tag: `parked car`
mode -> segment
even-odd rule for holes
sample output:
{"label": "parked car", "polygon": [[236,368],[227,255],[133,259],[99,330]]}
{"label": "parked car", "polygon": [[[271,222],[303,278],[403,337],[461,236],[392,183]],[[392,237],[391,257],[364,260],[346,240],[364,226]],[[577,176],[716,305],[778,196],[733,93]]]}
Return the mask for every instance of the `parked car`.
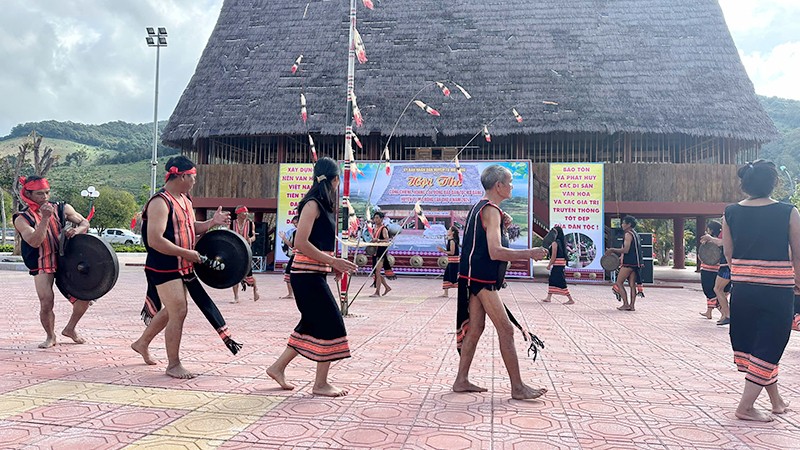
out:
{"label": "parked car", "polygon": [[128,230],[115,228],[111,228],[103,231],[100,235],[106,242],[114,244],[141,245],[141,236],[133,233]]}

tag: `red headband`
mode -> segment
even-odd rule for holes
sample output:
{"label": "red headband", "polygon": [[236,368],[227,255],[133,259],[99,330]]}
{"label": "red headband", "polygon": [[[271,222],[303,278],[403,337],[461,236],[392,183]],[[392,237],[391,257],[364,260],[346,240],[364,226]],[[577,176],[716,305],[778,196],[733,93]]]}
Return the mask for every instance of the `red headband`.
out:
{"label": "red headband", "polygon": [[237,214],[246,213],[248,212],[248,208],[246,206],[242,206],[242,207],[236,209],[235,212]]}
{"label": "red headband", "polygon": [[40,179],[28,182],[27,182],[25,177],[20,177],[19,181],[25,190],[32,191],[51,189],[48,180],[44,178],[40,178]]}
{"label": "red headband", "polygon": [[198,173],[195,167],[192,168],[184,171],[179,171],[177,167],[173,166],[169,168],[169,169],[165,175],[165,182],[168,181],[171,175],[177,175],[194,174]]}

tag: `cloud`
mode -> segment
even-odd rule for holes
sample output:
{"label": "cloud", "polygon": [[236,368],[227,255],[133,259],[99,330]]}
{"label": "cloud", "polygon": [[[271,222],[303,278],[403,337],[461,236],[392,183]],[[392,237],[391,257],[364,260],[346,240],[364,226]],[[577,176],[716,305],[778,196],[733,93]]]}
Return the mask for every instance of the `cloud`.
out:
{"label": "cloud", "polygon": [[746,53],[740,50],[740,56],[751,79],[756,87],[756,92],[761,95],[787,98],[800,100],[800,57],[800,41],[781,44],[764,53],[756,52]]}
{"label": "cloud", "polygon": [[5,0],[0,18],[0,58],[4,63],[0,84],[3,100],[0,104],[0,136],[5,135],[17,123],[53,119],[92,123],[120,120],[135,122],[152,122],[155,66],[155,50],[147,47],[144,39],[146,26],[163,26],[169,30],[169,47],[161,49],[159,99],[159,120],[168,118],[189,80],[216,22],[223,0],[150,0],[133,2],[113,0]]}

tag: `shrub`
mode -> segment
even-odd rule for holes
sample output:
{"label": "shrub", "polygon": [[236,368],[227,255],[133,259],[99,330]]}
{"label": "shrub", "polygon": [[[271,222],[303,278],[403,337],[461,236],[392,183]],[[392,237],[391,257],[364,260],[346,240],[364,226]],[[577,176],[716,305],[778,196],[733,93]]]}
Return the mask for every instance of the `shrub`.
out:
{"label": "shrub", "polygon": [[14,246],[13,244],[0,244],[0,252],[13,252]]}
{"label": "shrub", "polygon": [[120,253],[142,253],[146,252],[145,246],[141,245],[135,245],[115,244],[111,244],[111,245],[115,252]]}

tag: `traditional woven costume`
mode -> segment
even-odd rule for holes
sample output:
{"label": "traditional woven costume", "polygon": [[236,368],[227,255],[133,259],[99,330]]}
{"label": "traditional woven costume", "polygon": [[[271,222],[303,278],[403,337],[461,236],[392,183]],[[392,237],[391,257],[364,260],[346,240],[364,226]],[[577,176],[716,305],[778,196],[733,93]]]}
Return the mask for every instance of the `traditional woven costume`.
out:
{"label": "traditional woven costume", "polygon": [[[195,222],[193,206],[188,196],[181,194],[182,203],[166,190],[161,188],[145,205],[142,216],[142,241],[147,251],[145,270],[147,282],[147,292],[144,306],[141,312],[141,316],[145,324],[149,324],[152,319],[162,307],[156,286],[181,278],[190,296],[231,352],[235,354],[241,349],[242,345],[234,341],[220,312],[195,275],[192,263],[180,257],[161,253],[149,246],[147,231],[147,209],[151,201],[161,198],[168,205],[169,212],[163,237],[183,249],[194,249],[196,238],[194,222]],[[190,170],[182,173],[197,173],[192,169]]]}
{"label": "traditional woven costume", "polygon": [[[498,206],[487,199],[483,199],[474,205],[468,214],[460,257],[456,324],[457,328],[457,351],[461,352],[462,344],[469,325],[469,300],[471,295],[477,295],[483,289],[495,291],[505,287],[505,275],[508,265],[507,261],[492,260],[489,253],[486,228],[482,220],[482,211],[487,207],[497,209],[503,218],[504,213]],[[536,337],[525,331],[510,311],[505,307],[506,312],[513,325],[523,332],[523,336],[526,341]],[[509,243],[506,222],[501,220],[500,229],[502,247],[508,247]],[[531,350],[536,351],[532,346]]]}
{"label": "traditional woven costume", "polygon": [[[243,225],[239,224],[238,220],[233,220],[232,227],[233,231],[240,235],[249,243],[251,239],[255,236],[255,225],[250,219],[246,219]],[[242,287],[248,286],[253,287],[255,282],[252,271],[252,267],[250,267],[246,276],[242,281]],[[236,214],[246,214],[248,209],[244,207],[236,210]]]}
{"label": "traditional woven costume", "polygon": [[447,244],[447,251],[455,251],[454,255],[448,255],[448,264],[444,272],[442,289],[458,288],[458,284],[459,272],[460,250],[458,241],[454,239],[448,239]]}
{"label": "traditional woven costume", "polygon": [[[377,246],[375,255],[372,259],[372,264],[376,271],[380,271],[379,263],[382,265],[385,277],[390,280],[394,280],[397,278],[393,271],[388,259],[386,255],[388,251],[388,246]],[[389,238],[388,229],[385,225],[381,225],[374,230],[373,235],[373,240],[380,240],[387,241]]]}
{"label": "traditional woven costume", "polygon": [[[296,304],[301,314],[301,319],[288,339],[288,345],[306,358],[316,362],[327,362],[347,358],[351,356],[344,322],[336,300],[326,280],[326,275],[332,271],[331,266],[319,262],[295,250],[294,259],[292,263],[290,278]],[[330,206],[323,205],[313,198],[302,201],[298,209],[298,215],[307,201],[314,201],[318,203],[319,215],[315,220],[308,238],[309,243],[321,251],[333,255],[335,250],[336,236],[336,225],[334,213]]]}
{"label": "traditional woven costume", "polygon": [[730,204],[725,211],[725,217],[733,242],[733,254],[730,262],[732,283],[730,336],[734,355],[734,361],[739,371],[747,373],[745,379],[761,386],[767,386],[776,382],[779,370],[778,365],[790,336],[794,311],[794,273],[789,254],[788,236],[790,215],[795,206],[785,203],[776,203],[757,207]]}
{"label": "traditional woven costume", "polygon": [[703,292],[707,299],[707,308],[719,308],[719,303],[714,289],[719,268],[719,264],[712,265],[701,262],[701,270],[700,274],[701,278],[701,284]]}
{"label": "traditional woven costume", "polygon": [[566,249],[562,243],[557,239],[551,246],[551,252],[554,245],[556,248],[556,257],[551,268],[548,280],[548,294],[568,296],[570,295],[566,280],[565,269],[567,262],[567,258]]}
{"label": "traditional woven costume", "polygon": [[[40,274],[56,274],[58,255],[60,246],[59,239],[64,227],[65,221],[64,203],[49,202],[54,209],[54,213],[50,216],[44,241],[37,248],[30,245],[22,238],[21,243],[21,253],[25,265],[29,270],[29,274],[33,276]],[[34,229],[42,221],[41,206],[25,195],[25,191],[45,190],[50,188],[48,181],[44,178],[26,183],[24,179],[20,179],[22,187],[21,198],[28,206],[12,216],[12,221],[21,216]],[[73,295],[66,298],[72,303],[78,300]]]}
{"label": "traditional woven costume", "polygon": [[[625,232],[631,236],[631,243],[627,253],[623,253],[621,266],[626,267],[631,269],[635,275],[635,284],[637,296],[644,297],[644,293],[643,284],[641,276],[641,269],[644,265],[643,254],[639,235],[634,229],[630,228]],[[619,288],[615,283],[612,288],[619,300]]]}

